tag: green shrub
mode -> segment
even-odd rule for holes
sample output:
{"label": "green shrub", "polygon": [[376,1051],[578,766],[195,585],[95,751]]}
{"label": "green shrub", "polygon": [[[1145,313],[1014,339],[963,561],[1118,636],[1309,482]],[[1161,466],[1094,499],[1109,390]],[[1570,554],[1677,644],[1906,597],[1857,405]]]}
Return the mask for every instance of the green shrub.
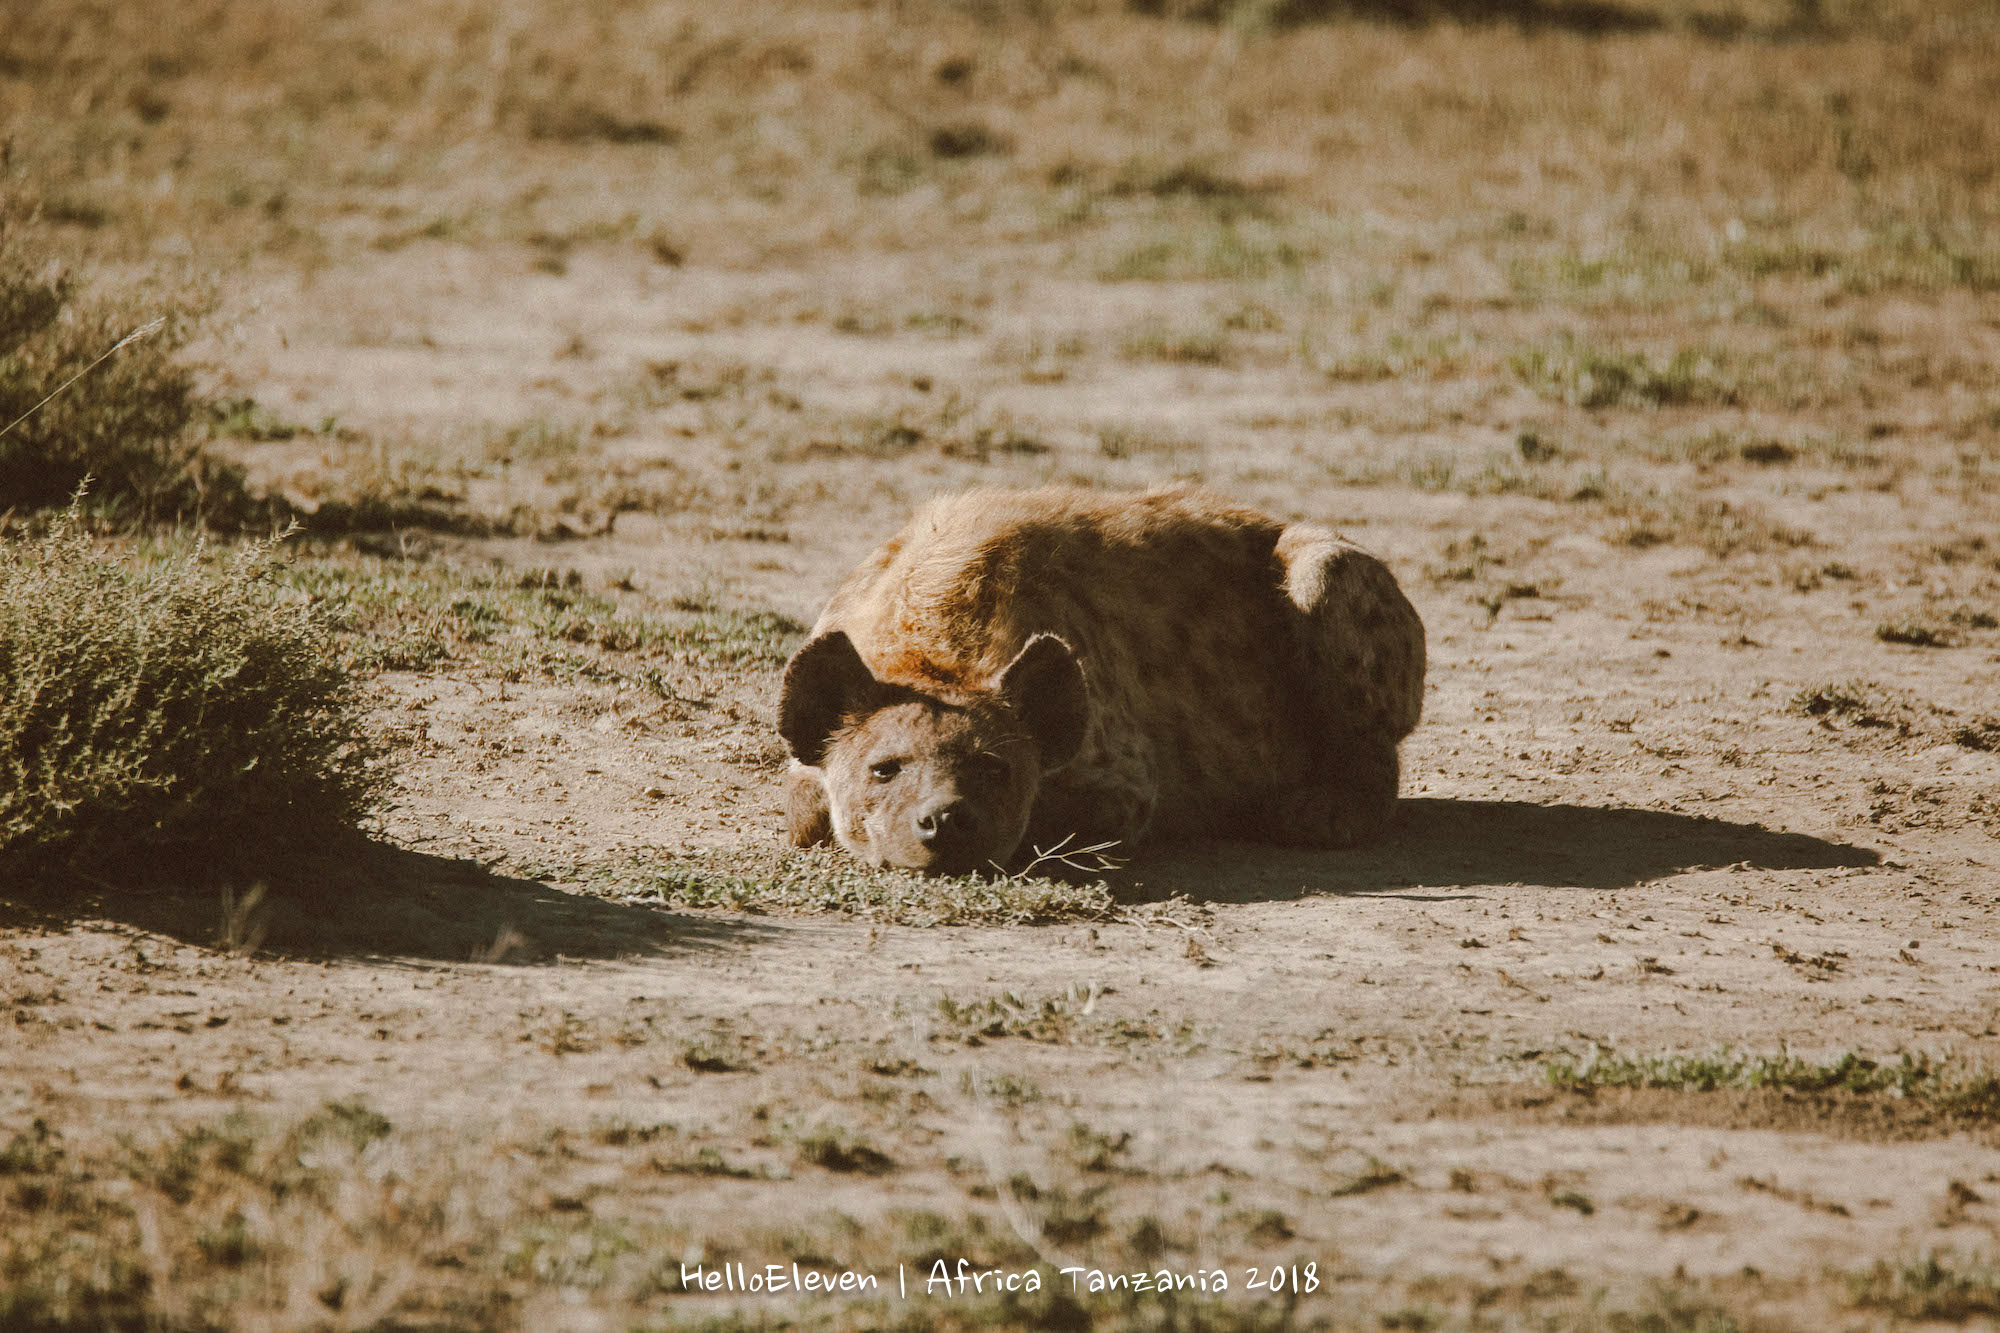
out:
{"label": "green shrub", "polygon": [[59,509],[90,478],[92,510],[125,523],[198,518],[221,525],[241,525],[253,517],[241,472],[204,455],[196,425],[209,415],[189,370],[174,359],[192,324],[186,310],[147,308],[128,302],[80,299],[76,282],[68,275],[43,276],[13,240],[0,231],[0,430],[0,512]]}
{"label": "green shrub", "polygon": [[361,726],[357,695],[318,622],[295,594],[289,598],[264,577],[269,548],[252,545],[219,564],[197,549],[131,566],[97,550],[72,510],[43,537],[0,544],[0,882],[38,876],[60,880],[69,872],[161,879],[269,874],[303,842],[355,821],[375,805],[387,776]]}

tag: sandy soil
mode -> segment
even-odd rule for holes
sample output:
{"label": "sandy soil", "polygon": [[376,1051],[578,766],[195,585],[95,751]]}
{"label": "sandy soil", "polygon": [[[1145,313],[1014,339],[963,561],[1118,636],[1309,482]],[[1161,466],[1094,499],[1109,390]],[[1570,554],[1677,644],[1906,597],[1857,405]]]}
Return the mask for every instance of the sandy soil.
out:
{"label": "sandy soil", "polygon": [[[1563,1091],[1542,1078],[1544,1060],[1739,1050],[2000,1063],[2000,755],[1953,741],[1953,724],[1995,710],[2000,640],[1982,630],[1945,649],[1882,643],[1871,628],[1918,605],[1997,604],[1992,492],[1954,489],[1921,425],[1882,446],[1904,460],[1890,485],[1812,460],[1656,469],[1666,494],[1747,500],[1813,539],[1717,555],[1681,538],[1637,546],[1575,504],[1402,485],[1342,484],[1397,449],[1493,450],[1538,427],[1586,454],[1611,428],[1512,388],[1427,386],[1425,424],[1397,435],[1397,415],[1420,407],[1397,382],[1325,385],[1283,371],[1092,362],[1048,384],[993,356],[994,341],[1052,309],[1086,328],[1129,290],[1059,291],[1051,279],[1003,280],[1008,254],[965,257],[948,277],[1004,286],[986,338],[865,337],[780,322],[718,328],[731,309],[873,302],[943,280],[917,262],[748,275],[585,253],[551,276],[515,255],[420,244],[306,282],[271,274],[222,348],[232,386],[303,421],[329,416],[375,436],[602,407],[649,363],[751,363],[821,408],[894,410],[950,390],[1038,425],[1052,452],[972,462],[926,446],[890,463],[828,451],[775,462],[684,408],[646,416],[605,442],[591,466],[667,466],[710,487],[761,482],[728,502],[578,521],[580,538],[414,538],[428,551],[624,577],[650,597],[686,589],[807,619],[847,566],[923,495],[974,480],[1148,483],[1182,472],[1285,514],[1333,522],[1389,559],[1427,621],[1432,664],[1425,722],[1406,747],[1407,809],[1385,846],[1322,856],[1236,845],[1148,851],[1113,881],[1122,902],[1169,906],[1093,924],[971,929],[664,910],[563,885],[557,870],[778,841],[770,671],[698,681],[702,708],[645,710],[575,685],[505,684],[466,669],[376,680],[383,724],[411,744],[372,877],[400,889],[389,920],[344,921],[339,902],[275,903],[257,923],[281,947],[294,916],[347,930],[317,956],[230,952],[180,902],[92,923],[19,913],[0,940],[11,1036],[0,1044],[0,1127],[41,1116],[115,1135],[245,1108],[274,1115],[358,1095],[396,1122],[471,1143],[520,1125],[663,1124],[760,1178],[661,1174],[629,1150],[587,1146],[538,1178],[556,1205],[673,1225],[694,1260],[777,1261],[759,1231],[838,1211],[863,1222],[916,1208],[986,1215],[1054,1266],[1120,1264],[1112,1238],[1156,1218],[1166,1268],[1313,1263],[1322,1282],[1297,1315],[1367,1323],[1412,1303],[1457,1319],[1559,1296],[1690,1283],[1741,1317],[1809,1329],[1881,1318],[1845,1305],[1839,1273],[2000,1242],[2000,1144],[1992,1122],[1840,1093]],[[878,1172],[799,1166],[772,1124],[849,1126],[891,1162]],[[1812,684],[1881,681],[1906,726],[1852,726],[1790,705]],[[1088,432],[1108,418],[1203,441],[1199,453],[1107,459]],[[329,436],[241,449],[268,476],[314,465],[342,446]],[[1060,1018],[982,1037],[939,1000]],[[1049,1200],[1092,1192],[1101,1234],[1062,1235]],[[617,1319],[562,1309],[556,1284],[527,1296],[526,1327]],[[711,1073],[681,1057],[691,1041],[721,1040],[734,1055]],[[661,1308],[674,1318],[735,1303],[682,1295]],[[808,1313],[824,1298],[753,1300],[752,1311]],[[1449,572],[1475,533],[1485,545],[1474,579]],[[1863,434],[1876,413],[1816,425]]]}

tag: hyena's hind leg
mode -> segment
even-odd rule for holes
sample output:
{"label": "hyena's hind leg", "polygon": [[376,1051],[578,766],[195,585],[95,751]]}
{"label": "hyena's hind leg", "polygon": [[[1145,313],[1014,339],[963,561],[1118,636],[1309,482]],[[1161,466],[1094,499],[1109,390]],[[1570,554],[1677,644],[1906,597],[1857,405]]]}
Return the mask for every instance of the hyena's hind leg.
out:
{"label": "hyena's hind leg", "polygon": [[1300,704],[1302,776],[1272,806],[1270,837],[1290,843],[1327,847],[1351,846],[1380,836],[1389,827],[1399,782],[1398,745],[1420,720],[1426,657],[1422,622],[1384,563],[1331,531],[1311,524],[1292,524],[1281,534],[1276,551],[1285,571],[1285,592],[1298,613],[1297,627],[1303,660]]}

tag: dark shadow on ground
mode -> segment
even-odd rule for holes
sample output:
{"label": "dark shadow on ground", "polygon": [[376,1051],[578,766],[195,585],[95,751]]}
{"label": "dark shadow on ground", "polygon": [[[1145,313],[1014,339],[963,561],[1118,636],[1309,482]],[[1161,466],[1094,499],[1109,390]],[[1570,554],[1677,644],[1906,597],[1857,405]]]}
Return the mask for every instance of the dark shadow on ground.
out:
{"label": "dark shadow on ground", "polygon": [[86,921],[116,922],[207,948],[254,943],[260,953],[309,958],[370,957],[456,963],[475,962],[526,964],[573,959],[651,958],[753,942],[774,932],[756,921],[619,903],[495,872],[475,862],[439,857],[358,838],[308,858],[248,907],[239,885],[233,915],[220,887],[122,889],[103,882],[26,891],[0,887],[0,929],[61,930]]}
{"label": "dark shadow on ground", "polygon": [[1512,884],[1595,890],[1623,889],[1676,873],[1741,863],[1766,871],[1876,866],[1882,857],[1868,849],[1754,825],[1660,811],[1509,802],[1405,799],[1393,833],[1384,842],[1352,851],[1324,852],[1234,844],[1162,848],[1134,861],[1123,874],[1147,899],[1179,892],[1197,901],[1271,901],[1323,894],[1446,896],[1429,891]]}

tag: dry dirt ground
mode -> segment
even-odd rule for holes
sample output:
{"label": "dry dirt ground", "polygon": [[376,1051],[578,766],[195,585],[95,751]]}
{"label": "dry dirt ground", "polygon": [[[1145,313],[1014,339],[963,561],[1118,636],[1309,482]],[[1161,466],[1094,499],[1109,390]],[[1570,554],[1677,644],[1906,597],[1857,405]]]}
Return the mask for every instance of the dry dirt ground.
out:
{"label": "dry dirt ground", "polygon": [[[774,655],[729,664],[641,645],[617,676],[511,671],[467,652],[369,678],[401,774],[394,806],[316,895],[106,899],[78,912],[0,903],[0,1135],[15,1173],[47,1141],[139,1222],[137,1262],[164,1324],[618,1327],[670,1324],[900,1326],[1851,1328],[2000,1318],[2000,1111],[1978,1082],[2000,1053],[2000,283],[1857,283],[1806,267],[1694,280],[1665,297],[1525,294],[1508,219],[1428,228],[1425,200],[1353,225],[1352,300],[1382,267],[1414,274],[1332,364],[1299,351],[1312,301],[1289,271],[1106,274],[1124,234],[986,226],[959,243],[662,255],[642,226],[571,240],[410,230],[327,211],[323,254],[252,250],[228,279],[205,355],[217,387],[298,428],[217,443],[300,504],[380,485],[491,524],[417,525],[300,547],[298,558],[564,579],[637,615],[691,606],[807,622],[844,571],[924,496],[968,484],[1142,486],[1188,477],[1283,515],[1334,524],[1390,561],[1429,628],[1426,719],[1405,747],[1406,808],[1386,844],[1326,855],[1239,845],[1149,848],[1108,877],[1114,908],[1047,924],[907,925],[851,913],[732,912],[661,901],[661,866],[780,864]],[[1817,1088],[1805,1074],[1704,1091],[1688,1069],[1729,1055],[1910,1064],[1901,1092]],[[683,1274],[724,1264],[876,1275],[877,1293],[687,1293]],[[1443,77],[1469,42],[1527,37],[1367,29],[1353,40],[1397,44],[1382,86]],[[1227,1276],[1227,1290],[1091,1294],[1062,1269]],[[1019,1300],[923,1284],[958,1259],[1042,1285]],[[1136,224],[1210,234],[1209,199],[1160,190]],[[1573,326],[1653,357],[1593,362],[1560,332]],[[339,1153],[299,1127],[331,1115],[365,1125]],[[1662,1061],[1667,1087],[1615,1087],[1617,1061]],[[312,1194],[270,1187],[299,1161],[335,1182]],[[924,185],[874,208],[943,207]],[[1394,343],[1395,320],[1458,345]],[[1737,348],[1675,370],[1677,347]],[[645,146],[593,149],[635,173]]]}

